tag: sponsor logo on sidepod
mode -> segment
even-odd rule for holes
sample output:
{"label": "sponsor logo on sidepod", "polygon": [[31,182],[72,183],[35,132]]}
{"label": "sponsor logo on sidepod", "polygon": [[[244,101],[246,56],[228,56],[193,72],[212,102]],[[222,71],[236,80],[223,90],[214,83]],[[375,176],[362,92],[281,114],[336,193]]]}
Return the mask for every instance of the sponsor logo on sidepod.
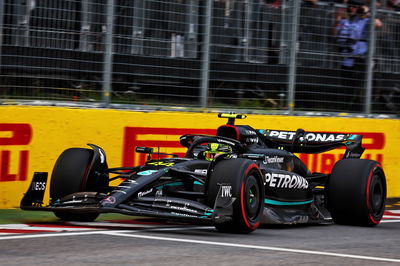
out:
{"label": "sponsor logo on sidepod", "polygon": [[153,188],[148,189],[150,190],[139,192],[138,195],[139,198],[144,196],[152,192],[153,190]]}
{"label": "sponsor logo on sidepod", "polygon": [[282,163],[284,162],[284,158],[282,157],[275,156],[273,157],[265,156],[263,162],[264,164],[277,163]]}
{"label": "sponsor logo on sidepod", "polygon": [[268,185],[269,187],[284,188],[292,188],[307,189],[309,184],[308,183],[306,179],[300,176],[293,174],[294,175],[284,174],[270,173],[266,173],[265,176],[265,185]]}

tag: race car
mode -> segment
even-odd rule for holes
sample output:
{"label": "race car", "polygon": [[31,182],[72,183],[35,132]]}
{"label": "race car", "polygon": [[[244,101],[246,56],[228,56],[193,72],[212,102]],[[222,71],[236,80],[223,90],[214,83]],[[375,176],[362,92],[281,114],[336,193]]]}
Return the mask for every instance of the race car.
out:
{"label": "race car", "polygon": [[[179,142],[188,149],[184,157],[160,152],[151,147],[136,147],[136,152],[147,154],[147,161],[142,165],[129,167],[109,168],[104,149],[89,143],[90,148],[71,148],[64,151],[57,160],[50,177],[50,204],[44,204],[43,199],[47,184],[48,172],[35,172],[31,184],[21,200],[21,208],[25,210],[50,211],[64,221],[93,221],[102,213],[118,213],[136,216],[158,217],[170,220],[213,225],[221,232],[242,233],[252,232],[262,224],[334,223],[351,225],[374,226],[379,223],[383,215],[386,197],[386,179],[381,165],[375,161],[360,158],[364,150],[362,146],[362,135],[346,133],[310,132],[300,129],[293,131],[265,129],[255,129],[247,125],[235,125],[236,119],[245,119],[245,115],[229,113],[220,113],[219,118],[227,118],[228,122],[217,129],[215,135],[182,135]],[[344,147],[343,158],[336,162],[330,174],[311,172],[296,154],[303,153],[319,153]]]}

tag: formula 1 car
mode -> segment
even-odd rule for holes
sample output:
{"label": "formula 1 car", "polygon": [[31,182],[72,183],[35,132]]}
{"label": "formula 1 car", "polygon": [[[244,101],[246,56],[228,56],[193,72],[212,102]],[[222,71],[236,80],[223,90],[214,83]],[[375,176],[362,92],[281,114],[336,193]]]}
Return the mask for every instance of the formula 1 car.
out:
{"label": "formula 1 car", "polygon": [[[386,183],[384,171],[378,162],[360,158],[364,150],[361,145],[362,135],[334,133],[308,132],[301,129],[294,131],[255,129],[247,125],[235,125],[235,119],[243,119],[246,115],[230,114],[218,114],[222,118],[228,118],[228,123],[219,127],[215,136],[207,135],[182,135],[179,142],[188,149],[183,159],[176,155],[160,153],[149,147],[136,147],[136,152],[147,154],[147,162],[143,165],[131,167],[108,168],[105,152],[98,146],[89,143],[91,149],[81,148],[71,148],[64,151],[56,161],[51,177],[50,186],[50,202],[48,206],[43,203],[48,174],[44,172],[36,172],[29,188],[21,201],[21,208],[25,210],[51,211],[62,220],[93,221],[102,213],[119,213],[137,216],[157,217],[195,223],[212,224],[221,232],[248,233],[254,230],[261,224],[332,223],[366,226],[376,226],[383,216],[386,197]],[[294,153],[320,153],[345,146],[344,157],[335,164],[330,174],[311,173],[306,166]],[[121,180],[118,186],[109,185],[111,180]]]}

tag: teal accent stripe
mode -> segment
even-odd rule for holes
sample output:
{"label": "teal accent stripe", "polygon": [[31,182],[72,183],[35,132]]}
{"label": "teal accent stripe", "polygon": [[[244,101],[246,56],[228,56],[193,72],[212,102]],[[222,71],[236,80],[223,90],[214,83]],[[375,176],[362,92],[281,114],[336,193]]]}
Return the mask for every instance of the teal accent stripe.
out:
{"label": "teal accent stripe", "polygon": [[204,185],[204,184],[198,181],[194,181],[194,185]]}
{"label": "teal accent stripe", "polygon": [[170,183],[156,187],[156,189],[159,189],[166,186],[180,186],[184,184],[181,182],[172,182],[174,183]]}
{"label": "teal accent stripe", "polygon": [[274,205],[286,206],[295,205],[299,205],[308,204],[313,202],[313,200],[297,202],[285,202],[268,199],[266,199],[265,198],[264,203]]}
{"label": "teal accent stripe", "polygon": [[356,139],[357,135],[352,135],[347,139],[352,140]]}

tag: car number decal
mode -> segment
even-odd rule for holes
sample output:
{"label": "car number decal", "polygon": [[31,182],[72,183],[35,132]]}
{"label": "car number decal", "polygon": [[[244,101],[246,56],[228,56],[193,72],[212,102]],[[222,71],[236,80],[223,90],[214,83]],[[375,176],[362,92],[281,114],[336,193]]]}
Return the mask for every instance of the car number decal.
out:
{"label": "car number decal", "polygon": [[168,166],[166,167],[172,166],[176,163],[172,162],[164,162],[160,161],[158,162],[153,162],[147,163],[147,165],[162,166]]}

